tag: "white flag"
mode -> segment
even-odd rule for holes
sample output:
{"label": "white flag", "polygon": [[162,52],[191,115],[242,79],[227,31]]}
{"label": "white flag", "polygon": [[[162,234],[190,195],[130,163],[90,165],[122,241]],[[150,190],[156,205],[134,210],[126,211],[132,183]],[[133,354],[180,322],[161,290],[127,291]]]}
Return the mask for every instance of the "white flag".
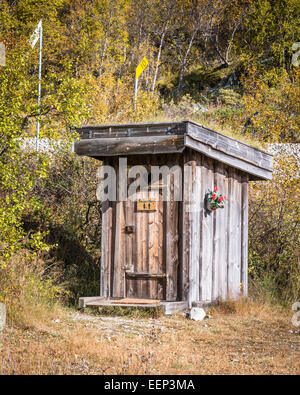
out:
{"label": "white flag", "polygon": [[30,38],[29,42],[32,48],[34,47],[39,38],[40,31],[42,28],[42,21],[41,19],[37,26]]}

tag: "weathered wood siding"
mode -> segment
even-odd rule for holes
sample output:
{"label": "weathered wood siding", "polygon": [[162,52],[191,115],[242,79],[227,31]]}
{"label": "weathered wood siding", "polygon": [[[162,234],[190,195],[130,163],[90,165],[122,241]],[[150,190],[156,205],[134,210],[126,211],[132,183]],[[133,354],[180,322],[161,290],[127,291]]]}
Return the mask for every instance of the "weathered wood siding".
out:
{"label": "weathered wood siding", "polygon": [[[185,192],[183,204],[183,226],[184,230],[182,253],[182,289],[181,298],[189,301],[190,305],[194,302],[210,302],[239,297],[242,293],[247,294],[247,260],[248,238],[248,175],[203,155],[190,150],[185,152],[184,161],[184,167],[192,169],[192,171],[184,173],[188,180],[186,184],[189,188]],[[219,209],[214,212],[207,212],[205,208],[205,196],[214,186],[218,187],[220,192],[227,197],[224,209]]]}
{"label": "weathered wood siding", "polygon": [[[113,202],[106,201],[102,203],[102,227],[101,250],[101,258],[100,281],[100,296],[110,297],[111,262],[112,252],[113,214]],[[109,164],[107,160],[103,161],[103,165]]]}
{"label": "weathered wood siding", "polygon": [[[103,203],[103,213],[102,224],[103,228],[101,276],[101,295],[113,297],[132,297],[156,299],[174,301],[178,300],[178,276],[180,260],[179,255],[179,202],[174,201],[174,195],[179,187],[175,182],[175,177],[170,175],[170,201],[163,201],[162,190],[156,189],[150,192],[150,197],[157,202],[155,211],[136,211],[136,204],[131,196],[127,201],[119,201],[119,191],[117,191],[117,202]],[[140,156],[128,157],[128,166],[134,165],[155,166],[161,166],[166,165],[172,167],[182,159],[178,156],[156,155],[154,156]],[[108,158],[109,162],[115,169],[118,180],[118,158]],[[147,193],[146,191],[140,191],[135,198],[143,200]],[[129,233],[125,232],[125,225],[133,226],[135,232]],[[125,266],[131,268],[127,274],[124,269]],[[160,279],[154,275],[162,275]]]}
{"label": "weathered wood siding", "polygon": [[[122,297],[137,297],[172,301],[181,300],[188,300],[191,307],[193,302],[209,302],[236,298],[243,294],[247,295],[248,210],[248,174],[190,149],[186,149],[183,154],[134,156],[128,157],[128,165],[183,166],[183,202],[174,201],[174,195],[179,186],[174,177],[170,179],[170,200],[166,202],[162,201],[161,190],[151,192],[157,201],[157,209],[152,212],[136,212],[134,204],[130,199],[125,202],[120,201],[103,203],[102,236],[101,296]],[[219,209],[215,212],[207,212],[205,205],[206,194],[215,187],[216,185],[221,193],[227,197],[224,209]],[[107,163],[113,164],[118,174],[118,158],[107,158]],[[136,231],[128,234],[124,231],[126,225],[132,225]],[[124,266],[132,267],[133,276],[126,276]],[[143,277],[143,274],[165,275],[160,278]],[[143,198],[143,190],[138,197]]]}

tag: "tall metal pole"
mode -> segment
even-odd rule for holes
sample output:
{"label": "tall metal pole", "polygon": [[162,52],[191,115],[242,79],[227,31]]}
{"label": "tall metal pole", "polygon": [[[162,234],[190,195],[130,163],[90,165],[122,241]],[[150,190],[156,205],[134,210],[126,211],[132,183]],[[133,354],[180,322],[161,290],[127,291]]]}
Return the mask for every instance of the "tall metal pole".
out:
{"label": "tall metal pole", "polygon": [[37,102],[38,106],[37,128],[36,133],[36,151],[40,150],[39,149],[39,140],[40,126],[40,122],[39,118],[40,114],[40,110],[41,92],[41,83],[42,63],[42,37],[43,35],[42,20],[41,23],[39,31],[39,65],[38,80],[39,78],[38,87],[38,98]]}

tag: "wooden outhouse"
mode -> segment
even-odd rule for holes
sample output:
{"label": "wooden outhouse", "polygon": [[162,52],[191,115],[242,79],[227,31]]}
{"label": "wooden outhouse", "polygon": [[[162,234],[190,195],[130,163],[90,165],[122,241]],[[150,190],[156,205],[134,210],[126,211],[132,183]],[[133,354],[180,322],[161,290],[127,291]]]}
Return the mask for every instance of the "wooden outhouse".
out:
{"label": "wooden outhouse", "polygon": [[[81,140],[74,143],[73,152],[101,160],[104,165],[112,167],[115,171],[116,187],[115,199],[107,200],[102,203],[102,237],[100,294],[92,298],[82,298],[81,305],[98,304],[142,302],[160,303],[172,310],[172,306],[182,307],[201,306],[247,294],[248,206],[248,186],[250,180],[270,180],[272,176],[272,155],[192,121],[185,120],[180,122],[95,126],[85,126],[79,129]],[[126,187],[134,180],[127,176],[135,165],[147,169],[147,187],[140,188],[135,195],[120,199],[120,184],[126,177]],[[207,209],[207,195],[216,187],[226,198],[224,208],[211,211]],[[150,175],[152,166],[162,170],[163,166],[169,169],[176,167],[176,171],[169,174],[167,183],[160,177],[155,185]],[[163,194],[167,187],[168,199],[164,199]],[[128,167],[124,173],[124,162]]]}

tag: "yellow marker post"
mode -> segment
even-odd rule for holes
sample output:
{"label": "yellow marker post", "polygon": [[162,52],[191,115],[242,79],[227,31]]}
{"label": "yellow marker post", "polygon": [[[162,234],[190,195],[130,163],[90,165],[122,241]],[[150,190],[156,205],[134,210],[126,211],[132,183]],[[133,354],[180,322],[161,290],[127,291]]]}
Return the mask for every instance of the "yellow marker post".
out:
{"label": "yellow marker post", "polygon": [[143,59],[137,67],[136,69],[135,86],[134,103],[134,110],[136,110],[137,93],[138,87],[138,80],[140,76],[145,69],[148,65],[148,62],[145,56]]}

